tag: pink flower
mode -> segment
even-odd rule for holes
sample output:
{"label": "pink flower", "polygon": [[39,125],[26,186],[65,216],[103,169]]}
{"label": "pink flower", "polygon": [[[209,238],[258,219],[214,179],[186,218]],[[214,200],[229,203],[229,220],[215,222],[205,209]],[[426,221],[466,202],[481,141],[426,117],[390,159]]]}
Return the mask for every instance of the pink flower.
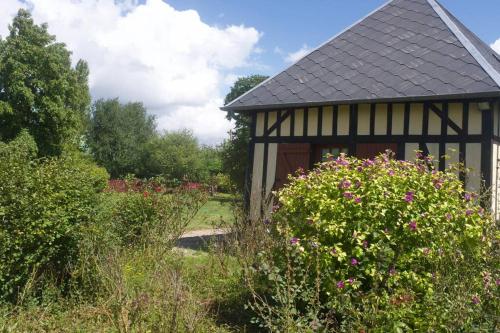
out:
{"label": "pink flower", "polygon": [[361,166],[359,166],[355,169],[359,172],[362,172],[363,171],[363,167]]}
{"label": "pink flower", "polygon": [[480,298],[477,296],[473,296],[472,299],[472,303],[476,305],[480,303]]}
{"label": "pink flower", "polygon": [[374,161],[370,159],[364,161],[363,162],[362,166],[365,167],[373,166],[374,165]]}
{"label": "pink flower", "polygon": [[353,284],[354,282],[354,278],[350,278],[346,281],[350,284]]}
{"label": "pink flower", "polygon": [[452,215],[449,213],[448,212],[445,216],[447,220],[451,220],[452,219]]}
{"label": "pink flower", "polygon": [[353,266],[357,266],[359,262],[358,261],[357,259],[353,258],[351,260],[351,265]]}
{"label": "pink flower", "polygon": [[339,187],[341,189],[347,189],[351,187],[351,182],[349,180],[345,180],[345,179],[340,182]]}
{"label": "pink flower", "polygon": [[337,288],[342,289],[346,286],[345,285],[344,281],[338,281],[336,285],[337,285]]}
{"label": "pink flower", "polygon": [[391,267],[389,271],[389,274],[392,276],[396,274],[396,269],[393,267]]}
{"label": "pink flower", "polygon": [[359,197],[356,197],[354,200],[355,203],[360,204],[362,201],[363,200]]}
{"label": "pink flower", "polygon": [[293,237],[292,239],[291,237],[290,244],[293,245],[297,245],[299,243],[299,239],[297,237]]}
{"label": "pink flower", "polygon": [[471,200],[471,194],[469,193],[465,193],[464,195],[464,199],[467,203],[468,202]]}
{"label": "pink flower", "polygon": [[394,170],[389,170],[388,173],[389,176],[394,176],[395,173]]}
{"label": "pink flower", "polygon": [[408,225],[409,229],[412,231],[416,231],[417,229],[417,225],[416,221],[411,221]]}
{"label": "pink flower", "polygon": [[472,215],[473,211],[471,209],[467,209],[465,213],[466,216],[468,216]]}
{"label": "pink flower", "polygon": [[350,199],[349,200],[353,198],[353,194],[350,192],[344,192],[343,195],[346,199]]}
{"label": "pink flower", "polygon": [[368,241],[364,240],[362,244],[363,244],[363,248],[366,248],[364,249],[368,248]]}
{"label": "pink flower", "polygon": [[330,251],[330,252],[332,255],[336,255],[337,253],[336,249],[335,248]]}
{"label": "pink flower", "polygon": [[404,200],[408,203],[409,203],[413,202],[414,198],[414,192],[413,192],[410,191],[406,193]]}

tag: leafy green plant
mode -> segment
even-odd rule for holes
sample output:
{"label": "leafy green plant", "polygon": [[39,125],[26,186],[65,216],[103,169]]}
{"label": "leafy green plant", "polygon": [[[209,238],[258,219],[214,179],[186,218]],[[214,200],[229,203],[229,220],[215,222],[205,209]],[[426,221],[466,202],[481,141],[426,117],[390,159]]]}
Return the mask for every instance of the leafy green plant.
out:
{"label": "leafy green plant", "polygon": [[0,297],[14,298],[24,287],[31,276],[35,278],[45,274],[53,274],[58,281],[63,281],[67,272],[67,266],[77,259],[77,246],[80,235],[80,226],[92,219],[98,199],[98,193],[104,189],[107,179],[107,173],[102,169],[98,168],[91,162],[77,154],[63,154],[60,158],[36,159],[36,144],[30,135],[24,130],[16,139],[7,144],[0,142]]}
{"label": "leafy green plant", "polygon": [[[271,219],[266,221],[278,242],[259,264],[277,268],[264,274],[270,280],[290,280],[283,276],[291,264],[295,275],[285,286],[295,286],[305,277],[306,285],[302,290],[313,290],[317,284],[319,302],[328,309],[330,321],[336,323],[336,329],[343,331],[373,330],[377,331],[428,330],[443,329],[451,331],[494,326],[494,307],[498,305],[498,288],[491,281],[498,281],[498,261],[495,257],[495,225],[482,207],[476,194],[465,192],[454,170],[439,172],[433,169],[431,157],[420,157],[414,162],[393,160],[387,153],[372,160],[360,160],[343,156],[321,164],[308,174],[302,173],[290,179],[290,183],[278,193],[278,201]],[[294,300],[295,320],[303,318],[309,303]],[[318,270],[305,270],[303,265],[293,263],[318,262]],[[271,287],[273,298],[278,300],[284,288]],[[264,318],[268,323],[277,318],[268,313]],[[463,277],[467,277],[467,288],[461,288]],[[484,274],[489,275],[490,283],[485,287]]]}

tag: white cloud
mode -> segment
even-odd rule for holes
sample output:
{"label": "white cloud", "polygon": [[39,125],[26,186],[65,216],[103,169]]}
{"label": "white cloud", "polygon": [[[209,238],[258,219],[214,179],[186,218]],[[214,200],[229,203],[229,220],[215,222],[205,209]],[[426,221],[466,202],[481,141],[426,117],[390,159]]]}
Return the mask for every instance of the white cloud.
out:
{"label": "white cloud", "polygon": [[8,14],[0,17],[0,34],[5,31],[17,9],[27,2],[37,23],[47,22],[51,33],[55,34],[59,41],[65,42],[74,53],[73,60],[84,59],[88,61],[91,73],[90,80],[91,92],[94,98],[120,97],[121,101],[142,101],[157,117],[160,129],[190,128],[205,143],[219,143],[231,126],[225,118],[225,114],[218,109],[222,102],[222,91],[238,69],[249,65],[253,54],[259,51],[256,45],[261,35],[255,28],[235,25],[221,28],[205,24],[195,10],[179,11],[161,0],[148,0],[142,5],[136,0],[126,0],[119,2],[112,0],[0,0],[0,12]]}
{"label": "white cloud", "polygon": [[312,50],[311,48],[304,44],[300,49],[294,52],[290,53],[286,56],[284,60],[288,63],[294,63],[302,58],[311,52]]}
{"label": "white cloud", "polygon": [[492,48],[499,54],[500,54],[500,38],[498,39],[492,44],[491,45]]}

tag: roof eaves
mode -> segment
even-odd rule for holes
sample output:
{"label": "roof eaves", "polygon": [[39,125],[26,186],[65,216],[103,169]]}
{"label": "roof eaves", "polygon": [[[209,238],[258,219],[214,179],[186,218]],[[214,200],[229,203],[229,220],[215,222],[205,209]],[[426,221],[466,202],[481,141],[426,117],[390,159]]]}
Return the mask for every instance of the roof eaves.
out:
{"label": "roof eaves", "polygon": [[271,110],[292,108],[311,107],[329,105],[354,104],[365,103],[393,103],[420,102],[433,101],[438,102],[449,101],[472,100],[476,99],[481,100],[500,100],[500,91],[492,91],[492,92],[461,94],[439,95],[430,95],[414,96],[390,98],[359,99],[313,102],[277,104],[263,105],[241,106],[229,107],[227,106],[219,108],[224,111],[243,112],[249,112],[263,110]]}
{"label": "roof eaves", "polygon": [[479,51],[476,47],[465,35],[460,29],[450,18],[437,1],[433,0],[427,0],[436,13],[443,21],[462,44],[473,57],[498,86],[500,87],[500,74],[485,58]]}
{"label": "roof eaves", "polygon": [[273,79],[280,74],[284,72],[296,64],[301,60],[329,43],[338,37],[364,20],[377,12],[395,0],[388,0],[382,5],[377,8],[365,16],[343,30],[328,40],[317,47],[313,49],[307,54],[301,58],[296,61],[285,69],[270,77],[259,84],[245,93],[241,95],[224,106],[219,109],[224,110],[230,110],[225,108],[230,108],[232,104],[236,102],[240,99],[249,94],[261,86]]}

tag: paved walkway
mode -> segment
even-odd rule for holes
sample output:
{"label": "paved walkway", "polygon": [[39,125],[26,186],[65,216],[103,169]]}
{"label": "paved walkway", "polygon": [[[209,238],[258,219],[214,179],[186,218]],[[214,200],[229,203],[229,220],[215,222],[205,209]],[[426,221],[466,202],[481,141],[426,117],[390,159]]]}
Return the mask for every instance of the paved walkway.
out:
{"label": "paved walkway", "polygon": [[206,248],[210,243],[215,242],[219,242],[223,241],[226,235],[230,233],[230,229],[205,229],[201,230],[195,230],[187,232],[181,236],[177,242],[176,247],[180,248],[199,249]]}

